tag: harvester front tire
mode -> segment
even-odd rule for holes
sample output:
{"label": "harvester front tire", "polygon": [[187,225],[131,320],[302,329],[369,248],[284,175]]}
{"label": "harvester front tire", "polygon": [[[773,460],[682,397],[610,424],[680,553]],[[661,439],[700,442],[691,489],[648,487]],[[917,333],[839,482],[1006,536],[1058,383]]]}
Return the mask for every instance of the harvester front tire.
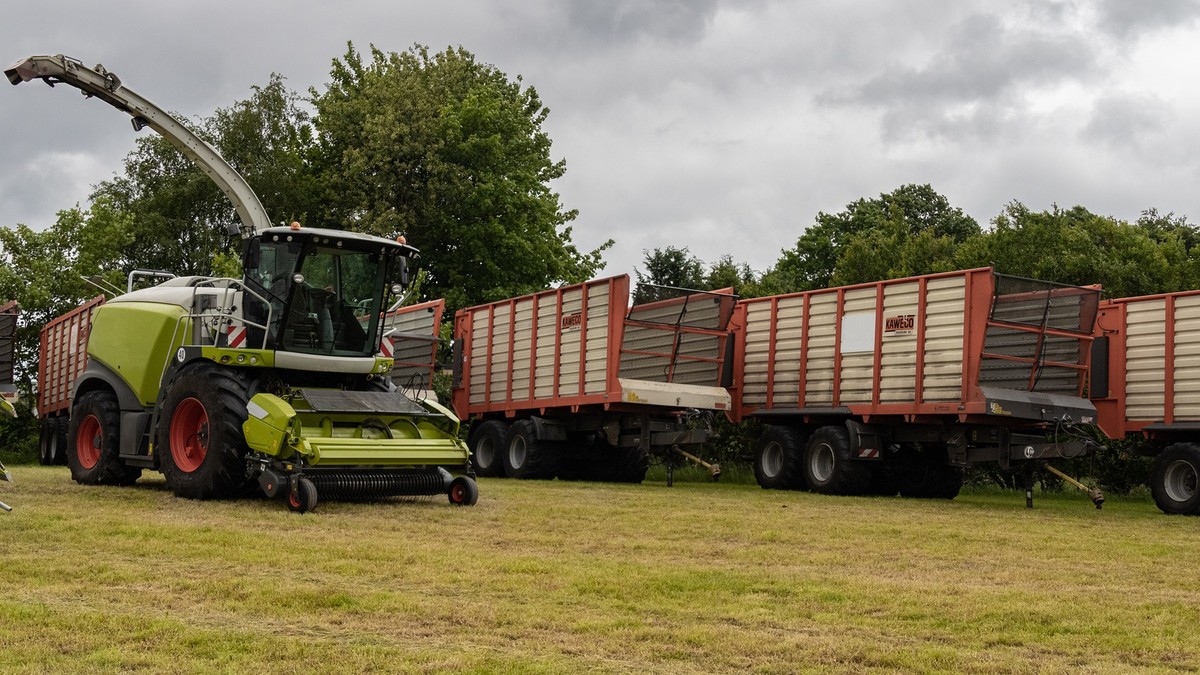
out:
{"label": "harvester front tire", "polygon": [[803,464],[805,453],[795,431],[790,427],[778,425],[766,425],[756,447],[754,469],[756,481],[763,489],[803,489],[805,484],[804,479]]}
{"label": "harvester front tire", "polygon": [[160,468],[170,489],[179,497],[197,499],[221,499],[239,496],[245,483],[245,458],[248,451],[241,426],[247,418],[246,402],[248,398],[246,385],[234,372],[213,364],[202,364],[181,371],[169,384],[156,434],[156,448]]}
{"label": "harvester front tire", "polygon": [[472,463],[477,475],[484,477],[500,477],[504,475],[504,467],[502,456],[507,446],[505,445],[508,429],[504,422],[496,420],[489,420],[481,423],[475,431],[471,440]]}
{"label": "harvester front tire", "polygon": [[1151,474],[1151,491],[1156,504],[1165,514],[1194,515],[1200,512],[1200,446],[1188,443],[1178,443],[1167,447],[1155,460]]}
{"label": "harvester front tire", "polygon": [[91,391],[82,395],[75,401],[68,430],[67,462],[74,480],[80,484],[95,485],[128,485],[134,483],[141,474],[141,469],[128,467],[120,460],[119,439],[120,409],[115,395],[105,391]]}
{"label": "harvester front tire", "polygon": [[521,479],[549,479],[554,477],[556,472],[556,448],[554,444],[538,439],[536,426],[533,421],[525,419],[515,422],[509,428],[502,456],[505,472],[509,477]]}
{"label": "harvester front tire", "polygon": [[304,513],[312,511],[316,508],[318,501],[318,494],[316,486],[310,479],[302,477],[298,479],[296,492],[287,494],[287,503],[290,511],[297,513]]}
{"label": "harvester front tire", "polygon": [[809,489],[820,494],[841,495],[864,495],[870,486],[870,465],[853,459],[849,439],[849,434],[845,426],[822,426],[814,432],[806,445],[804,464],[804,477]]}
{"label": "harvester front tire", "polygon": [[451,504],[457,506],[473,506],[478,502],[479,494],[478,484],[472,478],[461,476],[454,479],[451,483],[448,490],[448,499]]}

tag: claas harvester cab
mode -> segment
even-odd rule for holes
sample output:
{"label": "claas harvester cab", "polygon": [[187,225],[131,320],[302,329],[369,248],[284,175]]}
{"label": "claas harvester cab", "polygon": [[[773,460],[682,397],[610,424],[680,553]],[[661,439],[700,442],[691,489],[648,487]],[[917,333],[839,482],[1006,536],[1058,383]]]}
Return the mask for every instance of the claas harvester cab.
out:
{"label": "claas harvester cab", "polygon": [[150,125],[201,167],[231,199],[243,225],[243,278],[177,277],[148,288],[130,291],[99,304],[85,316],[87,365],[74,380],[66,433],[66,460],[76,481],[87,484],[130,484],[146,469],[158,469],[176,496],[203,499],[233,497],[260,488],[267,496],[284,498],[293,511],[311,511],[319,498],[370,499],[399,495],[447,495],[452,504],[473,505],[479,496],[466,445],[458,439],[459,420],[433,399],[407,397],[389,381],[392,360],[382,316],[404,291],[416,249],[402,241],[332,229],[271,225],[255,193],[215,150],[168,114],[123,86],[117,77],[100,66],[88,69],[77,60],[59,55],[29,57],[5,71],[13,85],[34,79],[69,84],[132,115],[135,129]]}

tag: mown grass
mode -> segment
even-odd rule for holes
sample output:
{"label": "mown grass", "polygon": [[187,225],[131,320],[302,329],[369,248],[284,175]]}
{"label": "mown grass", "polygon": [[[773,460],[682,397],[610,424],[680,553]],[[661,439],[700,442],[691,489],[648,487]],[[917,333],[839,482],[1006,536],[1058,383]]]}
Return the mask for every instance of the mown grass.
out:
{"label": "mown grass", "polygon": [[1099,512],[1081,495],[1039,496],[1035,510],[1025,510],[1021,495],[973,492],[949,503],[763,491],[753,485],[688,482],[623,485],[482,480],[482,501],[472,509],[451,508],[444,498],[322,504],[318,512],[299,517],[266,500],[203,503],[174,499],[155,474],[132,488],[88,488],[72,484],[65,468],[14,467],[15,486],[0,493],[16,510],[0,516],[0,672],[765,672],[1195,672],[1200,662],[1200,581],[1191,569],[1200,552],[1200,520],[1164,516],[1144,499],[1111,501]]}

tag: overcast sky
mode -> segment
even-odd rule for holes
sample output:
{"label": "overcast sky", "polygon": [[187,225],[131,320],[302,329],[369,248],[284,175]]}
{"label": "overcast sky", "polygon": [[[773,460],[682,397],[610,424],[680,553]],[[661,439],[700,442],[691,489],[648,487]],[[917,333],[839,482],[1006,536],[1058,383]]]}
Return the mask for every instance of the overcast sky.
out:
{"label": "overcast sky", "polygon": [[[1200,147],[1200,2],[1178,0],[1066,2],[914,1],[525,0],[520,2],[251,0],[44,2],[6,14],[0,28],[4,67],[28,55],[63,53],[116,72],[131,88],[167,109],[198,119],[243,98],[277,71],[298,92],[327,84],[330,63],[351,40],[361,50],[401,51],[418,42],[436,49],[459,45],[536,89],[551,112],[547,122],[554,159],[565,158],[568,173],[554,185],[567,208],[579,209],[573,239],[585,250],[614,237],[605,273],[632,273],[648,248],[683,246],[708,263],[727,253],[761,272],[772,265],[821,211],[836,212],[860,197],[874,197],[908,183],[928,183],[985,226],[1010,200],[1037,210],[1082,205],[1097,213],[1132,220],[1149,207],[1200,221],[1197,151]],[[57,210],[85,204],[90,186],[119,172],[135,138],[127,116],[62,86],[53,90],[35,82],[0,92],[0,225],[46,228]]]}

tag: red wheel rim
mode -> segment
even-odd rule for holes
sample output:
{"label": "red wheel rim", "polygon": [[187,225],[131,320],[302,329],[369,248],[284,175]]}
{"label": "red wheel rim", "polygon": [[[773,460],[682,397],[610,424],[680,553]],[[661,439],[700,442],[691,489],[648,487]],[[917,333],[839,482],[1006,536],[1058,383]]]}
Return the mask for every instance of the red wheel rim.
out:
{"label": "red wheel rim", "polygon": [[186,398],[177,405],[171,420],[169,438],[171,455],[175,465],[179,470],[189,473],[198,469],[205,459],[209,437],[209,420],[203,404],[195,398]]}
{"label": "red wheel rim", "polygon": [[84,469],[91,469],[98,465],[102,443],[100,422],[95,415],[88,415],[79,424],[76,437],[76,452],[79,463]]}
{"label": "red wheel rim", "polygon": [[301,505],[300,499],[298,491],[295,493],[289,493],[288,500],[291,507],[295,509],[299,509]]}
{"label": "red wheel rim", "polygon": [[450,489],[450,497],[454,504],[461,504],[465,501],[466,493],[466,489],[464,485],[460,483],[452,485]]}

